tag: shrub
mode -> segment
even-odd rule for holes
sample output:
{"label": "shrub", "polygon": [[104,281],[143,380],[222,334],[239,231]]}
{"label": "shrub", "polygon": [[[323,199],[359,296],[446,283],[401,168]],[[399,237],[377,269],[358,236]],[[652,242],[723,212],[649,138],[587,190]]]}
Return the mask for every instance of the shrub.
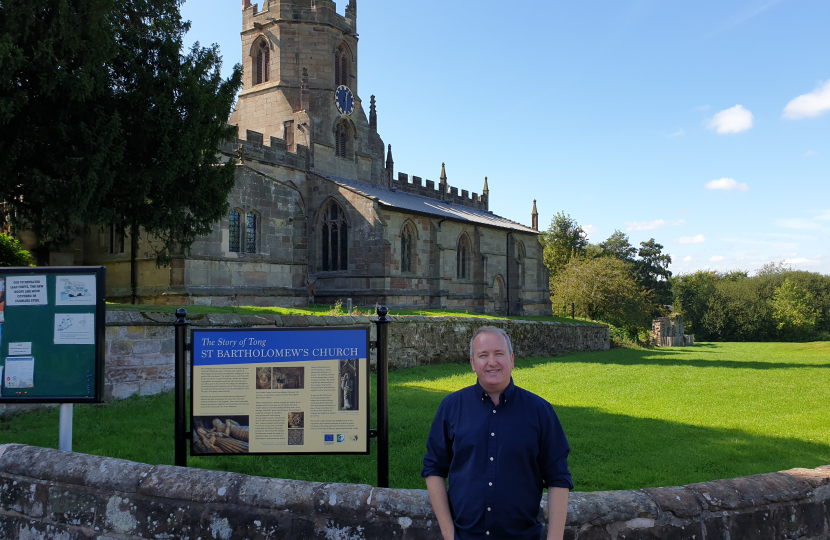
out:
{"label": "shrub", "polygon": [[27,251],[22,249],[18,240],[4,233],[0,233],[0,267],[8,267],[33,266],[33,256]]}

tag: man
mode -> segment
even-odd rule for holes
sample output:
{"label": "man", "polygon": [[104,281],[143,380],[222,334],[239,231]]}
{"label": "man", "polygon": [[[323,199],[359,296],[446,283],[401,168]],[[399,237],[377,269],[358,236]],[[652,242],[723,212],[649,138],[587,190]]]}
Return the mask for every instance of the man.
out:
{"label": "man", "polygon": [[[476,384],[449,395],[442,401],[431,428],[422,472],[444,540],[508,539],[513,540],[540,540],[543,527],[538,518],[543,487],[547,487],[549,515],[548,540],[560,540],[563,536],[567,512],[568,493],[573,486],[567,464],[569,446],[553,407],[545,400],[514,385],[511,375],[514,365],[514,355],[509,338],[502,329],[484,325],[475,333],[470,346],[470,364],[477,377]],[[445,484],[449,476],[449,491]]]}

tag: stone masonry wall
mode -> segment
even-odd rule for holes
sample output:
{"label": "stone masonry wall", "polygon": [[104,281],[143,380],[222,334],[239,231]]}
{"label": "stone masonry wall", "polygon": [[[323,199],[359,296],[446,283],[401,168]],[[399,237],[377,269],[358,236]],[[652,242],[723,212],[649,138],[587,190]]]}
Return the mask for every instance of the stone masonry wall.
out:
{"label": "stone masonry wall", "polygon": [[[332,484],[254,477],[234,473],[151,465],[14,444],[0,446],[0,537],[13,540],[132,540],[162,538],[277,540],[282,539],[371,540],[383,539],[433,540],[441,536],[425,490],[378,489],[368,485]],[[814,540],[830,538],[830,465],[678,487],[570,494],[565,538],[569,540],[680,540],[789,539]],[[546,522],[546,500],[541,503],[542,520]]]}
{"label": "stone masonry wall", "polygon": [[[610,345],[608,328],[602,325],[517,321],[463,317],[390,316],[389,357],[391,367],[409,367],[457,360],[466,361],[469,357],[469,342],[478,327],[488,324],[503,328],[511,337],[517,357],[547,356],[563,352],[609,349]],[[107,398],[123,399],[135,394],[151,395],[174,390],[174,314],[128,312],[108,312],[106,326],[105,394]],[[296,327],[352,325],[370,325],[371,340],[376,340],[374,320],[378,317],[354,316],[260,316],[222,314],[190,316],[193,327]],[[33,406],[9,404],[0,406],[0,415],[31,410]]]}

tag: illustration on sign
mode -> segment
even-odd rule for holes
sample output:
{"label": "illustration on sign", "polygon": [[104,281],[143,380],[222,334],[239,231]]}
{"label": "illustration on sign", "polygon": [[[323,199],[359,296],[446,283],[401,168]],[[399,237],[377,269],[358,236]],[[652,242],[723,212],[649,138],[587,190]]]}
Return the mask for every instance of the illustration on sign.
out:
{"label": "illustration on sign", "polygon": [[71,275],[69,276],[56,276],[56,305],[96,305],[96,275]]}
{"label": "illustration on sign", "polygon": [[34,386],[33,382],[34,368],[34,357],[7,357],[5,365],[5,384],[6,388],[30,388]]}
{"label": "illustration on sign", "polygon": [[0,277],[0,323],[4,323],[5,301],[5,280]]}
{"label": "illustration on sign", "polygon": [[95,334],[94,314],[90,313],[55,314],[54,319],[54,344],[95,344],[94,338]]}
{"label": "illustration on sign", "polygon": [[193,335],[192,394],[192,451],[197,454],[284,453],[366,453],[368,449],[368,350],[367,346],[368,328],[318,330],[280,329],[270,330],[196,330]]}
{"label": "illustration on sign", "polygon": [[42,276],[7,276],[7,302],[8,306],[29,306],[48,305],[47,294],[46,275]]}

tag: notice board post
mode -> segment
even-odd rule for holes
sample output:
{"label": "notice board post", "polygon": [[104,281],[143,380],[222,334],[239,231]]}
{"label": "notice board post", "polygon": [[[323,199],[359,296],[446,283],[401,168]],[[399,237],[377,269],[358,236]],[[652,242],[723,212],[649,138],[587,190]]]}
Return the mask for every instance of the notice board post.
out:
{"label": "notice board post", "polygon": [[389,488],[389,432],[388,409],[388,325],[390,321],[386,317],[388,310],[384,305],[377,310],[378,318],[375,322],[377,329],[377,379],[378,395],[377,399],[378,437],[377,467],[378,471],[378,487]]}
{"label": "notice board post", "polygon": [[187,468],[187,442],[189,435],[187,431],[186,412],[186,399],[187,377],[186,361],[187,343],[186,330],[190,323],[186,319],[187,311],[183,308],[179,308],[176,313],[176,322],[174,323],[175,333],[175,416],[174,427],[175,431],[174,446],[174,465]]}

